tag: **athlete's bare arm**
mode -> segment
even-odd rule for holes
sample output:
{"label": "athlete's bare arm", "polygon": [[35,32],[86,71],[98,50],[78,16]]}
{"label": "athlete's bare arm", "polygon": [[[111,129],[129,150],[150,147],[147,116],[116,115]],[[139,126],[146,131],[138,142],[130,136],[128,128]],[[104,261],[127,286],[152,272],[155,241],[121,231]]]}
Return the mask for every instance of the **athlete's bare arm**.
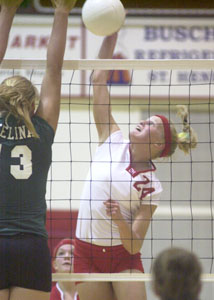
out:
{"label": "athlete's bare arm", "polygon": [[[111,134],[119,129],[119,127],[115,121],[113,117],[111,112],[110,99],[108,89],[106,84],[108,76],[109,71],[96,70],[93,75],[93,82],[94,102],[93,107],[94,117],[98,133],[99,139],[101,145]],[[117,33],[110,36],[105,37],[101,46],[98,57],[100,59],[111,59],[114,51],[117,39]]]}
{"label": "athlete's bare arm", "polygon": [[55,7],[55,13],[53,26],[51,35],[48,46],[47,55],[47,63],[45,75],[42,84],[40,102],[36,114],[46,120],[52,127],[55,131],[57,126],[59,115],[60,104],[61,90],[61,72],[62,68],[65,49],[66,41],[67,30],[68,16],[70,11],[75,4],[76,0],[52,0],[52,2]]}
{"label": "athlete's bare arm", "polygon": [[19,6],[23,1],[24,0],[14,0],[12,1],[0,0],[1,11],[0,12],[0,65],[4,57],[5,53],[7,48],[9,35],[13,20],[15,14],[17,9]]}
{"label": "athlete's bare arm", "polygon": [[119,233],[120,233],[120,237],[124,247],[129,253],[134,254],[139,252],[142,247],[152,216],[156,210],[157,206],[153,205],[141,205],[134,218],[132,224],[128,224],[126,220],[123,217],[120,210],[120,205],[118,201],[112,200],[108,200],[104,202],[106,207],[106,211],[107,215],[111,217],[114,222],[118,227]]}

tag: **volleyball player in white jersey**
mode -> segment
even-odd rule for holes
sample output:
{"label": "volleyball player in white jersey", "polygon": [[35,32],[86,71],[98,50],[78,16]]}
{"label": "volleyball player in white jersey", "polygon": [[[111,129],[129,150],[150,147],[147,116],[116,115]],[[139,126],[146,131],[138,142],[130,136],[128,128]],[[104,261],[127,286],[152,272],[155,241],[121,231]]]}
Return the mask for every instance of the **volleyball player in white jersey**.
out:
{"label": "volleyball player in white jersey", "polygon": [[[51,287],[51,259],[47,243],[46,220],[46,202],[45,198],[47,177],[51,161],[51,150],[59,117],[61,82],[61,73],[65,48],[69,12],[77,0],[51,0],[55,8],[53,27],[48,45],[46,69],[42,83],[40,96],[31,81],[21,76],[11,76],[0,83],[0,300],[49,300]],[[7,47],[10,30],[15,13],[22,0],[0,0],[1,9],[0,14],[0,63],[2,62]],[[36,99],[40,103],[35,111]]]}
{"label": "volleyball player in white jersey", "polygon": [[[130,132],[128,141],[124,140],[121,130],[112,116],[107,85],[108,72],[96,70],[93,75],[94,98],[93,111],[99,138],[99,144],[88,175],[83,192],[78,217],[74,257],[74,272],[79,273],[94,272],[92,273],[143,272],[140,251],[152,217],[157,207],[162,190],[161,184],[155,174],[156,168],[151,159],[170,156],[174,152],[177,145],[184,151],[188,151],[190,147],[196,147],[195,137],[187,122],[186,110],[182,108],[182,116],[184,123],[184,131],[179,135],[164,115],[153,116],[146,120],[140,121],[136,128]],[[144,282],[101,282],[97,283],[91,282],[77,284],[80,300],[111,300],[115,297],[119,300],[133,299],[138,300],[146,300],[146,294]],[[98,57],[103,60],[112,58],[117,38],[117,33],[104,39]]]}

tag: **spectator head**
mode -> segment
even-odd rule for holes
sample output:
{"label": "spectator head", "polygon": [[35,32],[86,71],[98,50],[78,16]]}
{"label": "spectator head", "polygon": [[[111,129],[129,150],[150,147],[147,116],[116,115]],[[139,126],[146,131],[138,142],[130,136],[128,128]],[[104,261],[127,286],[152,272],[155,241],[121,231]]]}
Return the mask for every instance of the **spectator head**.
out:
{"label": "spectator head", "polygon": [[71,239],[63,239],[58,243],[54,249],[53,254],[53,264],[52,264],[55,271],[56,272],[64,273],[68,273],[72,271],[73,252],[74,250],[74,241]]}
{"label": "spectator head", "polygon": [[201,277],[202,269],[199,260],[196,255],[191,252],[184,249],[178,248],[171,248],[163,251],[159,254],[154,263],[152,271],[153,279],[153,289],[156,295],[160,297],[161,300],[198,300],[199,295],[201,288]]}

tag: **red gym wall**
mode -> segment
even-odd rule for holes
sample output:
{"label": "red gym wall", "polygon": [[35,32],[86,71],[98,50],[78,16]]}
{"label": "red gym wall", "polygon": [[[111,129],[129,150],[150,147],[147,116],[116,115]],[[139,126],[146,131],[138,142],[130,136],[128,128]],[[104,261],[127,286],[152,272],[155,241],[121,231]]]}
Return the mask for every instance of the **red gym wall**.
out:
{"label": "red gym wall", "polygon": [[77,210],[73,211],[63,210],[54,210],[52,211],[47,211],[47,216],[46,227],[48,232],[49,240],[49,246],[52,254],[53,250],[56,245],[61,239],[68,238],[74,238],[75,236],[76,223],[78,214]]}

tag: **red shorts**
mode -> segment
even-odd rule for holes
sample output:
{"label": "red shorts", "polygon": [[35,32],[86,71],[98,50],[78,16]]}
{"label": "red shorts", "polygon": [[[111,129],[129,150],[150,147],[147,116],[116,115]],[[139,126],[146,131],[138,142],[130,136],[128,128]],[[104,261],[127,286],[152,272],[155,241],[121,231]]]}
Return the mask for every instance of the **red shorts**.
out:
{"label": "red shorts", "polygon": [[141,254],[139,253],[132,255],[121,245],[115,246],[99,246],[76,239],[75,241],[74,260],[74,273],[118,273],[126,270],[130,270],[135,269],[140,271],[144,273],[144,271],[141,259]]}

